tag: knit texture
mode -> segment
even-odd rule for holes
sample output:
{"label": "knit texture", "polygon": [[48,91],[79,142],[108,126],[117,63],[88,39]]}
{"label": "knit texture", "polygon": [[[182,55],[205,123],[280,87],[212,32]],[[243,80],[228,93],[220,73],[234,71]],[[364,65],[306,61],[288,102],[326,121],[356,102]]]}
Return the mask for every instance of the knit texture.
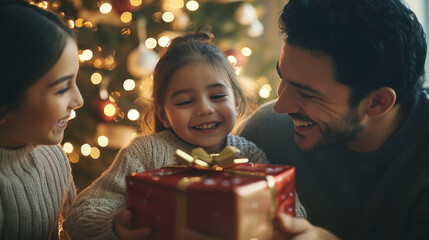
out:
{"label": "knit texture", "polygon": [[32,145],[17,149],[8,149],[0,148],[0,239],[46,239],[50,238],[54,239],[58,239],[58,224],[60,219],[64,218],[64,214],[71,204],[76,195],[74,183],[71,173],[71,169],[66,156],[59,145],[47,146],[36,146]]}
{"label": "knit texture", "polygon": [[[73,205],[64,226],[72,239],[118,239],[112,229],[112,222],[114,217],[118,210],[126,205],[126,191],[125,176],[135,172],[140,172],[160,168],[174,163],[174,150],[179,149],[189,153],[195,146],[186,143],[179,139],[174,133],[168,130],[149,135],[136,137],[129,145],[121,150],[112,165],[96,180],[86,189],[81,192]],[[268,163],[265,154],[251,142],[241,137],[231,135],[227,136],[226,146],[234,146],[240,149],[240,155],[245,156],[253,163]]]}

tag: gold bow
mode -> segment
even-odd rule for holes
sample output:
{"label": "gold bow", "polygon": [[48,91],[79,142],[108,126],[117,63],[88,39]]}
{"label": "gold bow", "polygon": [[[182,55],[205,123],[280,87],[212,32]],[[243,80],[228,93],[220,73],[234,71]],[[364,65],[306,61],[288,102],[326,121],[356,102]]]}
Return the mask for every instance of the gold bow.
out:
{"label": "gold bow", "polygon": [[244,163],[248,162],[248,158],[237,158],[237,154],[241,152],[237,147],[231,146],[227,146],[219,153],[209,154],[201,147],[193,149],[190,155],[183,151],[179,149],[176,150],[174,154],[176,162],[185,165],[189,167],[193,167],[197,169],[222,171],[225,166],[233,164]]}

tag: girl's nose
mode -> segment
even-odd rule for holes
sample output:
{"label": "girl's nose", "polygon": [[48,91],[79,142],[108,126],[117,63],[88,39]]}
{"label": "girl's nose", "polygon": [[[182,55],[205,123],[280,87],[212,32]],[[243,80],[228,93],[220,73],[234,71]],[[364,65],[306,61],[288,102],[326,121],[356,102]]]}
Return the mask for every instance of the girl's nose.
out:
{"label": "girl's nose", "polygon": [[198,105],[197,114],[199,115],[203,115],[212,114],[214,111],[214,107],[211,102],[212,101],[208,100],[204,99],[203,101],[202,99]]}
{"label": "girl's nose", "polygon": [[275,104],[274,107],[274,111],[278,112],[279,113],[295,113],[300,111],[300,107],[295,91],[293,90],[294,86],[288,86],[286,82],[282,80],[279,86],[278,91],[278,99]]}

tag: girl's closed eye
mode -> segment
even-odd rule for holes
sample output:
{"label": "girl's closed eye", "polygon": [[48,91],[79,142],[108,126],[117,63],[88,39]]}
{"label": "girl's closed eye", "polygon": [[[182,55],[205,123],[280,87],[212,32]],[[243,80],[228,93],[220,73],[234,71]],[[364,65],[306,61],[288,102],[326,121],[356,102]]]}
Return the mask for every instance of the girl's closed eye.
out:
{"label": "girl's closed eye", "polygon": [[178,106],[182,106],[187,105],[193,102],[191,99],[184,99],[186,100],[182,100],[175,104]]}
{"label": "girl's closed eye", "polygon": [[223,99],[228,95],[224,94],[217,94],[210,97],[210,98],[215,100],[219,99]]}

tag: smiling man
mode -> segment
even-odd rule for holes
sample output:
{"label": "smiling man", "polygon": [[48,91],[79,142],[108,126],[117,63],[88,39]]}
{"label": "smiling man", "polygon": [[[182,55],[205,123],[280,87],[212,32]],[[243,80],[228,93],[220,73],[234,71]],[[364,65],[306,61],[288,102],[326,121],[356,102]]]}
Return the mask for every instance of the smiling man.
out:
{"label": "smiling man", "polygon": [[241,135],[253,141],[266,152],[271,163],[296,165],[296,189],[308,214],[308,221],[281,216],[285,232],[304,239],[429,239],[429,96],[423,87],[426,50],[425,35],[415,15],[399,0],[289,0],[282,11],[279,21],[281,31],[286,35],[281,55],[276,67],[281,81],[278,90],[278,100],[263,105],[250,117],[243,129]]}

